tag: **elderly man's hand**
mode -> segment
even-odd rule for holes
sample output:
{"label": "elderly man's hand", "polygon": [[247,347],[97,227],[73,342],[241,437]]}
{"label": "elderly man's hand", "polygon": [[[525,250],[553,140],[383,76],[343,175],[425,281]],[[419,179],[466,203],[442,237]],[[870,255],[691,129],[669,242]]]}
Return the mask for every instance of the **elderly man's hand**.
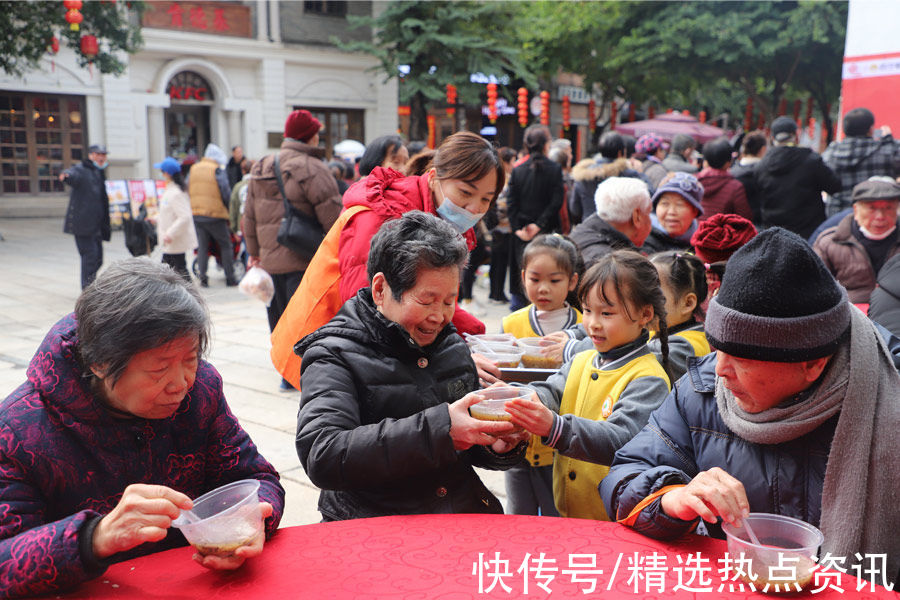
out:
{"label": "elderly man's hand", "polygon": [[162,485],[133,484],[126,487],[121,499],[114,509],[100,520],[93,533],[93,545],[94,555],[100,559],[128,550],[146,542],[153,542],[161,540],[165,537],[172,521],[178,517],[181,509],[190,509],[193,505],[191,499],[184,494]]}
{"label": "elderly man's hand", "polygon": [[510,422],[498,421],[486,421],[475,419],[470,415],[468,410],[470,406],[483,400],[482,396],[475,392],[467,395],[448,406],[451,424],[449,433],[456,450],[460,451],[469,449],[474,445],[492,445],[498,437],[511,435],[516,431],[516,427]]}
{"label": "elderly man's hand", "polygon": [[[205,567],[212,570],[233,570],[239,568],[246,559],[256,556],[262,553],[265,540],[265,530],[261,530],[252,540],[234,550],[234,552],[226,556],[212,555],[204,555],[198,552],[193,555],[193,560]],[[273,509],[272,505],[266,502],[260,502],[258,506],[263,519],[269,517],[273,513]]]}
{"label": "elderly man's hand", "polygon": [[749,514],[749,503],[742,483],[720,468],[715,467],[709,470],[698,473],[689,484],[664,494],[661,501],[661,509],[669,516],[688,521],[699,517],[710,523],[715,523],[718,517],[729,523],[740,526],[740,520]]}

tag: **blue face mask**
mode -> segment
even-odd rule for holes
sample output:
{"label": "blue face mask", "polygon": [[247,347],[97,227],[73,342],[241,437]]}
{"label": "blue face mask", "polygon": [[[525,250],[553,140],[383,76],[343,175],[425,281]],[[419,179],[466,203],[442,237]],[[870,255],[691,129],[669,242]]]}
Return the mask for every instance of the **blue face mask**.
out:
{"label": "blue face mask", "polygon": [[109,162],[104,162],[102,165],[97,163],[97,162],[92,160],[92,162],[98,169],[103,170],[107,167],[108,163]]}
{"label": "blue face mask", "polygon": [[438,186],[443,197],[443,201],[436,211],[438,215],[454,227],[459,233],[463,233],[474,227],[481,219],[483,215],[479,214],[475,214],[453,203],[443,192],[440,182],[438,180]]}

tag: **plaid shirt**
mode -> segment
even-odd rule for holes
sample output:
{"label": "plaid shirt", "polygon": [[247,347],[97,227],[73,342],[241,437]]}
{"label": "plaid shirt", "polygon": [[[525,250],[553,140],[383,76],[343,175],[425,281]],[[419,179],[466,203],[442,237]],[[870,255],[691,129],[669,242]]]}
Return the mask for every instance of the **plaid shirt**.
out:
{"label": "plaid shirt", "polygon": [[839,142],[832,142],[822,155],[823,160],[841,179],[842,191],[830,197],[827,202],[829,216],[850,206],[852,189],[857,184],[873,176],[884,175],[896,178],[900,175],[900,142],[894,140],[890,134],[877,140],[865,137],[849,137]]}

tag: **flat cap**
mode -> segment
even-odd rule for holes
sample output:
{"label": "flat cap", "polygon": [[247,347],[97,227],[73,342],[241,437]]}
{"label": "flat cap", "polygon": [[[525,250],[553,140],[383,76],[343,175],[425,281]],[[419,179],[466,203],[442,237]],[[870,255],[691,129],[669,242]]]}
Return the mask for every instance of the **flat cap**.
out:
{"label": "flat cap", "polygon": [[854,203],[860,201],[871,201],[900,199],[900,186],[892,178],[885,176],[875,176],[858,184],[853,188],[851,198]]}

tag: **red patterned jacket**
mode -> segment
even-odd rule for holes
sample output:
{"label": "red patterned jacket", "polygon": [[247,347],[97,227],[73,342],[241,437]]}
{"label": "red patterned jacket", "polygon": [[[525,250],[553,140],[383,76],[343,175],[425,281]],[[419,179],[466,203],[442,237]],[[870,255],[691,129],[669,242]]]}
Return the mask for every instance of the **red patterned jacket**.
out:
{"label": "red patterned jacket", "polygon": [[[193,498],[223,484],[245,478],[260,479],[260,499],[273,505],[273,515],[266,520],[267,537],[275,532],[284,510],[284,492],[275,469],[261,456],[228,407],[223,394],[221,377],[211,365],[201,360],[195,382],[173,417],[155,420],[114,418],[93,395],[76,358],[77,339],[75,315],[69,315],[52,327],[29,365],[26,381],[0,404],[0,597],[38,594],[63,589],[101,574],[107,566],[94,558],[88,543],[79,544],[83,532],[86,537],[100,517],[116,506],[126,486],[133,483],[164,484]],[[162,541],[144,544],[114,557],[114,562],[186,544],[179,530],[171,529]]]}

